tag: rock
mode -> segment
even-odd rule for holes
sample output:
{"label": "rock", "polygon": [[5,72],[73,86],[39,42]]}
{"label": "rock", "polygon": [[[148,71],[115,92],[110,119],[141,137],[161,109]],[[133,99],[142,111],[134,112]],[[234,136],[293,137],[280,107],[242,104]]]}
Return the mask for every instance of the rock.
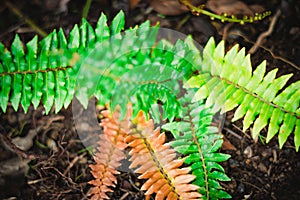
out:
{"label": "rock", "polygon": [[261,162],[261,164],[260,162],[258,166],[257,166],[259,170],[265,173],[269,172],[268,171],[267,167]]}
{"label": "rock", "polygon": [[251,147],[249,146],[247,146],[244,151],[243,153],[247,158],[251,158],[253,155],[253,151]]}

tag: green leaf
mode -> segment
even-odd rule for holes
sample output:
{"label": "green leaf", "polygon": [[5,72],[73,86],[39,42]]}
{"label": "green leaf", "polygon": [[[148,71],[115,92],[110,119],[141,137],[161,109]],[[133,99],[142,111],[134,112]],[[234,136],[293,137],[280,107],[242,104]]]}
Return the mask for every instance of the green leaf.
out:
{"label": "green leaf", "polygon": [[230,76],[232,72],[232,62],[236,56],[238,52],[239,45],[236,45],[232,47],[226,54],[224,58],[224,63],[222,68],[223,68],[220,75],[223,79],[224,78],[230,77]]}
{"label": "green leaf", "polygon": [[247,95],[243,98],[243,100],[241,104],[236,111],[234,115],[234,119],[233,117],[232,121],[235,121],[243,117],[246,113],[252,101],[255,100],[254,97],[249,94],[245,94]]}
{"label": "green leaf", "polygon": [[237,54],[233,61],[232,60],[231,67],[231,71],[235,71],[235,73],[231,73],[229,77],[226,78],[234,83],[238,83],[238,82],[241,78],[242,72],[241,65],[242,67],[245,57],[245,48],[242,48]]}
{"label": "green leaf", "polygon": [[245,132],[250,126],[254,121],[256,118],[256,117],[260,112],[263,105],[263,103],[257,99],[255,99],[250,103],[250,107],[246,113],[245,118],[244,116],[243,127],[243,131]]}
{"label": "green leaf", "polygon": [[27,69],[26,68],[24,57],[24,54],[23,45],[18,35],[16,35],[11,47],[12,56],[14,57],[14,62],[16,65],[17,70],[23,71]]}
{"label": "green leaf", "polygon": [[[299,90],[300,86],[300,81],[296,81],[298,82],[293,83],[290,85],[273,100],[274,103],[282,107],[284,107],[285,106],[287,101],[290,99],[293,94]],[[297,105],[296,103],[295,105]]]}
{"label": "green leaf", "polygon": [[268,130],[266,141],[268,143],[274,136],[278,131],[281,124],[284,116],[284,112],[279,109],[274,109],[271,117],[269,125]]}
{"label": "green leaf", "polygon": [[245,86],[247,90],[252,91],[254,91],[261,82],[263,79],[266,69],[266,61],[263,61],[256,69],[253,73],[253,76],[252,77],[246,86]]}
{"label": "green leaf", "polygon": [[54,90],[55,84],[54,75],[52,71],[50,71],[44,74],[44,80],[43,97],[43,103],[45,108],[45,112],[47,115],[52,107],[54,98]]}
{"label": "green leaf", "polygon": [[55,96],[54,100],[55,104],[55,113],[59,113],[57,112],[63,107],[65,98],[66,98],[67,92],[66,88],[65,87],[65,75],[64,71],[58,71],[54,73],[55,79]]}
{"label": "green leaf", "polygon": [[80,33],[77,23],[73,28],[70,33],[70,35],[68,43],[68,47],[69,49],[73,49],[74,50],[79,48],[81,40],[80,37]]}
{"label": "green leaf", "polygon": [[211,76],[209,74],[205,73],[203,74],[191,77],[184,85],[183,87],[186,88],[196,88],[200,87],[210,80],[211,78]]}
{"label": "green leaf", "polygon": [[[12,81],[10,76],[0,76],[0,84],[1,88],[0,95],[0,105],[3,111],[6,112],[7,105],[9,100],[9,95],[11,88],[10,86]],[[0,68],[2,68],[1,62],[0,64]]]}
{"label": "green leaf", "polygon": [[111,35],[114,35],[119,33],[124,29],[125,21],[125,16],[123,11],[120,11],[117,15],[113,20],[110,27],[111,31]]}
{"label": "green leaf", "polygon": [[26,74],[23,79],[22,85],[22,89],[21,104],[25,112],[26,113],[31,102],[32,94],[31,86],[32,82],[32,74]]}
{"label": "green leaf", "polygon": [[50,34],[42,40],[39,44],[40,51],[41,51],[39,56],[38,57],[38,69],[45,70],[48,68],[52,67],[54,67],[49,64],[49,53],[51,45],[51,44],[53,33]]}
{"label": "green leaf", "polygon": [[257,139],[260,131],[268,124],[268,120],[270,119],[274,108],[267,104],[264,104],[261,110],[263,110],[262,114],[258,117],[254,123],[252,133],[252,137],[255,139]]}
{"label": "green leaf", "polygon": [[17,110],[18,110],[18,107],[21,99],[21,95],[23,76],[20,74],[14,74],[12,79],[12,94],[10,100],[14,109]]}
{"label": "green leaf", "polygon": [[272,82],[275,78],[276,74],[278,70],[279,69],[275,69],[271,71],[264,77],[264,78],[262,83],[255,89],[255,93],[259,95],[260,96],[262,96],[264,93],[266,89]]}
{"label": "green leaf", "polygon": [[249,53],[245,58],[240,68],[241,74],[241,75],[238,81],[238,85],[245,87],[248,83],[251,77],[252,73],[252,67]]}
{"label": "green leaf", "polygon": [[37,69],[37,56],[38,44],[37,40],[38,42],[38,38],[36,35],[31,41],[26,44],[27,53],[26,54],[26,58],[28,66],[28,71],[35,70]]}
{"label": "green leaf", "polygon": [[105,16],[102,12],[101,15],[97,23],[96,29],[95,30],[96,38],[97,38],[96,40],[100,42],[103,42],[101,41],[108,39],[110,35],[110,31],[108,26],[107,25],[107,19],[106,14]]}
{"label": "green leaf", "polygon": [[280,77],[279,78],[274,80],[270,86],[266,89],[262,96],[262,99],[263,97],[266,101],[270,101],[269,102],[273,100],[276,94],[279,90],[283,88],[283,87],[292,75],[291,74],[289,75],[284,75]]}
{"label": "green leaf", "polygon": [[39,105],[41,100],[44,82],[44,78],[42,73],[35,73],[37,74],[33,74],[32,79],[33,79],[32,82],[33,90],[32,95],[32,99],[31,101],[34,107],[34,109],[37,109],[38,105]]}
{"label": "green leaf", "polygon": [[297,153],[299,151],[300,143],[300,120],[298,119],[297,118],[296,123],[295,132],[294,141]]}
{"label": "green leaf", "polygon": [[281,149],[283,145],[286,141],[288,137],[293,130],[296,122],[296,117],[293,116],[289,114],[285,114],[283,122],[283,124],[280,129],[279,132],[278,136],[279,142],[279,146]]}

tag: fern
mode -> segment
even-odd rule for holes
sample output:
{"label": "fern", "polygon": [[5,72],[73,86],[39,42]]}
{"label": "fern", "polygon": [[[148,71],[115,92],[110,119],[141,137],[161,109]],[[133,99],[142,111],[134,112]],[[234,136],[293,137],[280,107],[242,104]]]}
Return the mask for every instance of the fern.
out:
{"label": "fern", "polygon": [[95,177],[95,180],[89,181],[90,185],[91,184],[95,186],[90,190],[89,195],[93,197],[90,199],[109,199],[106,192],[114,192],[110,187],[115,187],[117,180],[115,175],[121,173],[116,170],[121,165],[120,161],[126,158],[124,151],[127,146],[124,139],[127,135],[129,131],[131,112],[131,108],[132,107],[128,106],[128,111],[126,116],[124,120],[120,121],[119,113],[117,110],[111,115],[109,110],[102,111],[103,118],[100,125],[103,127],[103,134],[101,134],[98,143],[98,151],[94,156],[95,164],[90,165],[92,175]]}
{"label": "fern", "polygon": [[[38,43],[37,36],[24,46],[17,34],[9,51],[0,42],[0,107],[5,112],[9,102],[16,111],[21,103],[25,113],[31,103],[36,108],[42,102],[47,114],[54,105],[56,112],[69,105],[74,96],[86,107],[89,99],[94,95],[100,104],[107,104],[112,111],[119,111],[115,121],[103,121],[102,126],[111,128],[104,131],[99,143],[100,147],[108,147],[111,151],[96,154],[96,164],[90,166],[97,181],[90,182],[99,188],[90,193],[96,197],[107,198],[106,192],[111,191],[110,186],[115,186],[116,169],[124,155],[120,153],[125,147],[123,142],[124,135],[114,135],[116,126],[131,133],[126,140],[134,148],[136,143],[143,143],[151,158],[157,164],[162,158],[153,154],[161,152],[154,145],[163,145],[164,139],[156,140],[152,138],[165,138],[164,134],[153,130],[153,122],[147,125],[146,119],[140,121],[140,128],[133,130],[128,124],[133,125],[126,114],[128,102],[132,103],[132,116],[138,115],[142,110],[145,114],[145,118],[151,118],[157,123],[168,121],[164,128],[171,131],[175,139],[171,144],[178,153],[182,154],[183,159],[174,162],[181,166],[184,161],[189,167],[181,172],[187,177],[187,182],[178,181],[178,185],[186,184],[193,185],[186,192],[196,198],[200,196],[195,190],[199,188],[198,192],[206,199],[228,198],[229,196],[221,187],[218,181],[225,181],[229,180],[219,162],[227,160],[228,156],[217,152],[222,144],[222,138],[210,125],[212,115],[218,111],[226,112],[237,108],[233,120],[244,119],[244,131],[253,123],[252,137],[257,138],[261,130],[268,125],[267,142],[278,132],[280,148],[293,131],[296,150],[300,147],[300,108],[299,81],[285,87],[286,83],[291,75],[285,75],[275,79],[277,68],[264,76],[266,66],[265,62],[258,66],[253,73],[249,55],[245,57],[245,49],[238,51],[238,46],[233,47],[226,55],[223,42],[216,46],[213,39],[208,42],[201,57],[190,36],[185,41],[178,40],[174,45],[164,40],[156,41],[159,27],[151,27],[149,22],[123,31],[125,22],[124,15],[121,11],[108,27],[106,16],[102,14],[94,30],[85,19],[79,28],[76,24],[67,39],[62,30],[54,31]],[[164,165],[156,165],[156,169],[162,169],[163,180],[154,179],[160,183],[169,185],[169,193],[162,196],[173,195],[185,199],[187,194],[182,194],[175,189],[176,177],[169,175],[173,169]],[[160,189],[154,184],[148,172],[139,167],[136,171],[149,179],[148,185],[144,187],[146,194],[157,193],[157,196],[162,195]],[[138,167],[138,157],[133,149],[132,155],[133,166]],[[109,174],[104,176],[100,169],[105,169]],[[108,153],[113,160],[97,158],[107,158]],[[193,104],[190,96],[194,91]],[[165,150],[175,155],[174,150]],[[191,170],[193,176],[186,175]],[[201,100],[205,100],[206,109]],[[183,121],[174,122],[175,118]],[[118,123],[124,119],[126,123]],[[107,177],[109,181],[102,182]],[[182,90],[183,83],[186,90]],[[155,148],[150,147],[152,142]],[[176,158],[171,156],[171,160]]]}
{"label": "fern", "polygon": [[223,144],[222,135],[218,133],[217,128],[210,126],[213,116],[210,109],[205,108],[205,106],[202,102],[190,103],[191,92],[183,99],[187,104],[185,115],[181,122],[173,122],[163,125],[162,128],[171,132],[176,139],[170,143],[175,149],[175,150],[183,155],[184,162],[190,166],[194,175],[197,177],[194,183],[200,187],[199,192],[203,195],[203,199],[209,199],[230,198],[230,195],[224,192],[218,181],[229,181],[231,180],[227,177],[223,168],[223,167],[217,163],[225,161],[231,156],[217,152]]}
{"label": "fern", "polygon": [[299,91],[300,81],[295,82],[284,89],[281,93],[277,94],[286,84],[288,80],[292,75],[290,74],[275,78],[278,69],[274,69],[265,76],[266,66],[265,61],[260,64],[252,74],[252,68],[250,60],[250,55],[245,56],[245,49],[238,50],[238,45],[234,46],[228,53],[224,54],[224,41],[216,46],[214,40],[210,39],[203,51],[203,57],[202,64],[198,66],[198,70],[202,72],[200,75],[193,77],[186,82],[185,88],[199,88],[192,101],[197,101],[203,99],[207,99],[206,104],[208,107],[213,105],[213,111],[227,112],[237,107],[233,120],[234,121],[244,117],[243,124],[243,131],[247,130],[250,125],[254,123],[253,128],[252,135],[255,140],[258,136],[260,131],[269,123],[267,138],[268,143],[278,131],[278,137],[280,149],[286,141],[289,135],[294,131],[294,140],[297,152],[300,145],[300,106],[299,108],[300,98]]}
{"label": "fern", "polygon": [[[68,41],[65,36],[61,28],[58,32],[54,31],[38,43],[37,36],[25,45],[26,49],[23,48],[23,44],[17,34],[11,46],[11,52],[0,43],[0,71],[1,75],[0,79],[1,87],[0,96],[1,102],[0,106],[5,113],[8,102],[10,102],[15,110],[17,110],[20,102],[25,112],[26,112],[31,102],[36,110],[42,99],[47,114],[55,103],[55,111],[58,112],[64,105],[65,109],[70,103],[74,96],[76,84],[76,80],[80,69],[80,62],[97,43],[103,42],[113,35],[119,34],[124,27],[124,15],[121,11],[113,21],[109,28],[106,23],[107,21],[106,15],[102,14],[95,29],[83,18],[81,27],[75,25],[71,32]],[[81,98],[80,94],[76,94],[80,101],[86,106],[89,97]],[[106,51],[110,50],[107,47]]]}
{"label": "fern", "polygon": [[176,152],[170,148],[170,144],[164,142],[166,137],[164,133],[160,133],[159,129],[154,129],[154,124],[152,120],[146,121],[142,112],[140,112],[137,117],[136,122],[137,126],[125,140],[132,149],[129,153],[131,156],[130,161],[132,162],[129,168],[136,168],[134,172],[141,174],[138,178],[149,179],[142,185],[141,189],[146,191],[145,195],[151,195],[152,193],[156,193],[156,199],[165,199],[169,200],[176,199],[197,199],[202,196],[197,192],[198,186],[189,183],[197,177],[189,174],[190,168],[180,168],[184,161],[176,159]]}
{"label": "fern", "polygon": [[90,165],[95,180],[90,181],[94,186],[89,193],[93,199],[109,199],[106,193],[112,191],[110,187],[114,187],[117,181],[115,175],[118,174],[117,167],[120,166],[120,160],[124,158],[124,153],[122,152],[127,146],[126,141],[131,149],[129,153],[132,156],[130,160],[132,162],[129,168],[136,168],[134,172],[142,174],[139,178],[148,179],[143,185],[141,189],[146,191],[145,195],[150,195],[157,192],[156,199],[196,199],[202,195],[196,191],[199,187],[190,183],[196,176],[188,174],[191,168],[178,168],[183,164],[183,160],[176,160],[176,152],[170,148],[170,144],[165,143],[165,134],[160,132],[159,128],[154,130],[154,125],[153,120],[146,121],[143,112],[139,112],[135,120],[131,121],[132,110],[131,103],[127,107],[127,113],[125,119],[121,120],[120,113],[117,109],[111,114],[109,110],[101,112],[105,118],[102,120],[101,125],[105,133],[100,135],[100,140],[98,143],[98,151],[95,156],[96,165]]}

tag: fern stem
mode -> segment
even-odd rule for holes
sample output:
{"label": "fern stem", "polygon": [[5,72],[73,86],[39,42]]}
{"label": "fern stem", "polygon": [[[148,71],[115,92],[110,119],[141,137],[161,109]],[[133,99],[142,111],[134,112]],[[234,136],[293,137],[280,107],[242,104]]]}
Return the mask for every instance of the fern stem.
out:
{"label": "fern stem", "polygon": [[73,68],[73,66],[67,66],[65,67],[49,68],[48,68],[44,70],[41,69],[35,70],[18,71],[10,72],[4,72],[0,73],[0,76],[13,75],[20,74],[24,75],[29,74],[46,73],[51,71],[54,72],[61,71],[65,71],[70,68]]}
{"label": "fern stem", "polygon": [[271,102],[267,101],[258,95],[253,92],[252,92],[245,88],[237,84],[232,82],[227,79],[225,79],[219,76],[211,76],[217,78],[222,81],[225,81],[227,84],[232,85],[238,89],[240,89],[244,92],[256,98],[260,101],[271,106],[291,115],[297,117],[295,118],[300,119],[300,115],[296,115],[298,114],[287,110],[286,109]]}
{"label": "fern stem", "polygon": [[146,145],[150,155],[151,155],[151,158],[153,161],[157,166],[157,167],[164,178],[168,183],[171,187],[174,193],[176,194],[177,198],[177,199],[182,200],[181,196],[180,196],[176,190],[176,189],[173,184],[170,177],[168,175],[162,166],[163,166],[159,161],[157,158],[158,157],[155,152],[154,147],[148,142],[147,138],[146,138],[140,133],[139,132],[140,138],[144,139],[143,140],[145,145]]}
{"label": "fern stem", "polygon": [[201,147],[197,139],[196,133],[194,128],[194,124],[190,122],[192,122],[192,118],[193,117],[189,116],[190,119],[189,122],[191,125],[191,130],[193,134],[193,141],[197,146],[199,148],[197,148],[201,159],[203,168],[205,184],[206,196],[206,200],[209,200],[210,195],[209,194],[209,190],[208,177],[207,166],[206,166],[204,157],[203,153],[201,149]]}
{"label": "fern stem", "polygon": [[82,14],[82,18],[87,18],[88,14],[92,1],[93,0],[86,0],[86,2],[83,9]]}
{"label": "fern stem", "polygon": [[199,7],[194,6],[190,1],[191,0],[180,0],[180,2],[188,8],[194,14],[198,16],[201,14],[203,14],[209,16],[212,20],[214,19],[218,19],[222,22],[230,22],[243,24],[246,23],[252,23],[252,22],[261,20],[270,15],[272,13],[269,11],[265,12],[261,14],[256,14],[254,17],[250,16],[245,16],[243,17],[245,18],[241,19],[236,18],[233,14],[231,17],[227,17],[227,14],[221,15],[216,14],[203,9],[204,6],[203,5]]}

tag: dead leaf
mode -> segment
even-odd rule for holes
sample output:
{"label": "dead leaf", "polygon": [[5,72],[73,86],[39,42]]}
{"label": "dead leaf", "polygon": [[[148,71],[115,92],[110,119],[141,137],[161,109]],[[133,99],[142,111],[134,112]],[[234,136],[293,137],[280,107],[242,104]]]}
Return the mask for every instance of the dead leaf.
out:
{"label": "dead leaf", "polygon": [[235,146],[224,136],[223,139],[223,143],[221,149],[224,150],[235,150],[233,151],[237,150]]}
{"label": "dead leaf", "polygon": [[[169,16],[179,15],[188,12],[189,10],[188,8],[180,3],[179,4],[179,0],[152,0],[151,3],[151,5],[155,11],[163,15],[171,15]],[[204,1],[202,0],[191,0],[191,3],[196,6],[204,3]]]}
{"label": "dead leaf", "polygon": [[225,13],[228,15],[239,15],[254,16],[256,12],[257,13],[260,13],[264,11],[264,8],[259,5],[253,5],[249,6],[246,4],[240,1],[236,0],[209,0],[206,5],[206,8],[210,9],[210,10],[219,15],[221,15]]}
{"label": "dead leaf", "polygon": [[131,10],[135,8],[140,1],[141,0],[128,0],[129,5]]}

